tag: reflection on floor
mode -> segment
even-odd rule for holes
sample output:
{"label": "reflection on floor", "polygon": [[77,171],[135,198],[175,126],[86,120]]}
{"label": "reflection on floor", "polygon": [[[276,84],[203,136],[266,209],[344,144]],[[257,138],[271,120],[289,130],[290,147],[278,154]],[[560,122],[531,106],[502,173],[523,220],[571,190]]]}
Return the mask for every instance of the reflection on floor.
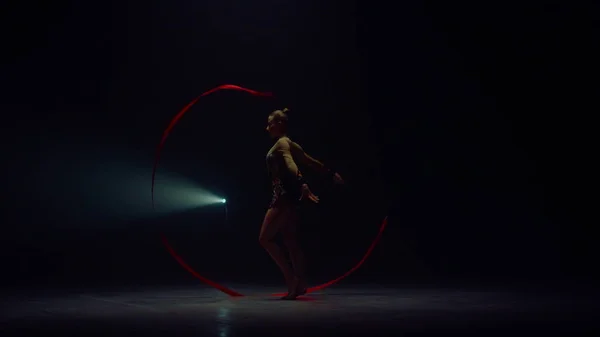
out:
{"label": "reflection on floor", "polygon": [[595,296],[561,292],[545,293],[443,289],[401,289],[374,287],[336,287],[292,301],[282,301],[267,295],[280,289],[237,286],[242,293],[254,295],[235,299],[201,285],[196,288],[144,288],[123,290],[83,291],[36,294],[3,294],[0,303],[0,336],[33,336],[51,333],[62,336],[182,336],[309,336],[314,334],[344,336],[399,336],[406,333],[481,335],[487,336],[523,332],[548,335],[575,335],[584,331],[598,330],[593,318],[599,311]]}

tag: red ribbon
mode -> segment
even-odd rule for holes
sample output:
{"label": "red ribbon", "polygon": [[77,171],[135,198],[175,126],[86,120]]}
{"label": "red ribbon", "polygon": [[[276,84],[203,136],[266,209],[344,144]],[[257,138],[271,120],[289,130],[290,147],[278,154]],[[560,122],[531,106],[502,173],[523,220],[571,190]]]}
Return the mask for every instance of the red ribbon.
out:
{"label": "red ribbon", "polygon": [[152,201],[153,209],[154,207],[154,196],[155,176],[158,165],[160,158],[160,154],[164,145],[169,134],[176,124],[189,109],[202,97],[211,94],[220,90],[235,90],[247,92],[253,95],[258,96],[263,96],[270,97],[273,95],[270,93],[264,93],[245,88],[236,85],[226,84],[217,87],[208,91],[203,93],[188,104],[172,119],[168,126],[165,130],[156,151],[155,162],[153,167],[152,176],[152,188],[151,186]]}
{"label": "red ribbon", "polygon": [[[201,97],[206,96],[220,90],[232,90],[243,91],[256,96],[272,97],[272,94],[267,92],[260,92],[238,86],[237,85],[225,84],[203,93],[188,104],[173,118],[164,132],[157,149],[152,174],[152,186],[151,190],[152,196],[152,204],[154,209],[154,196],[155,174],[159,161],[161,151],[169,134],[177,123],[182,117]],[[189,266],[176,252],[169,243],[165,236],[161,234],[163,244],[175,260],[185,269],[201,281],[231,296],[235,297],[244,296],[244,295],[221,285],[202,276]],[[340,281],[358,269],[368,258],[379,241],[387,224],[387,216],[383,221],[379,228],[379,232],[363,257],[356,265],[340,277],[320,285],[307,289],[307,293],[319,291]],[[283,293],[281,294],[271,294],[274,296],[282,296],[287,294]]]}
{"label": "red ribbon", "polygon": [[[351,274],[359,268],[360,268],[370,255],[380,240],[387,225],[387,217],[385,217],[381,224],[377,235],[362,258],[357,264],[342,275],[332,280],[317,286],[311,287],[307,289],[307,293],[310,293],[322,290],[325,288],[337,283]],[[240,297],[244,295],[208,279],[200,275],[183,260],[176,252],[169,243],[166,237],[162,236],[162,241],[168,251],[177,262],[185,269],[201,281],[213,287],[222,292],[234,297]],[[284,296],[288,293],[274,293],[270,296]]]}

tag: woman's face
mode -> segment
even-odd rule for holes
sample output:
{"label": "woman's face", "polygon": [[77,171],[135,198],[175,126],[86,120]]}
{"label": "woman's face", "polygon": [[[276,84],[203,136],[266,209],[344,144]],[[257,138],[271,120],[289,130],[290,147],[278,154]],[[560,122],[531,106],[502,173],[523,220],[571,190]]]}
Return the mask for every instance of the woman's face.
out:
{"label": "woman's face", "polygon": [[273,116],[269,116],[267,121],[267,125],[266,130],[272,138],[276,138],[281,136],[283,133],[282,125],[278,121],[277,122]]}

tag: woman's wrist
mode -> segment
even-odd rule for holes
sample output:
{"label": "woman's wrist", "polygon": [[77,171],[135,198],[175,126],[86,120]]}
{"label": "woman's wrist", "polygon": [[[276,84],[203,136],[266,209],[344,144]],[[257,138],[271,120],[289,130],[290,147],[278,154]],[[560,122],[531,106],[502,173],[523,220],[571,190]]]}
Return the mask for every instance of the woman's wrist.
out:
{"label": "woman's wrist", "polygon": [[307,185],[307,181],[304,179],[302,175],[298,175],[297,178],[297,182],[301,187],[305,185]]}
{"label": "woman's wrist", "polygon": [[326,169],[326,176],[331,180],[335,177],[336,173],[336,171],[328,167]]}

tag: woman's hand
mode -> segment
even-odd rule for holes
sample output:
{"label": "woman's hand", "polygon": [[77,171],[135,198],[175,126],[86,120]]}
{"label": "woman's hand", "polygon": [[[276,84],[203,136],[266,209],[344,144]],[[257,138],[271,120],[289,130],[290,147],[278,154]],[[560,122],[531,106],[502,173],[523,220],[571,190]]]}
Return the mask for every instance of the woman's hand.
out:
{"label": "woman's hand", "polygon": [[313,194],[310,190],[307,184],[303,184],[301,188],[301,195],[299,200],[301,201],[307,199],[315,203],[319,203],[319,197]]}
{"label": "woman's hand", "polygon": [[343,185],[344,184],[344,180],[342,178],[338,173],[335,173],[333,176],[333,180],[335,184]]}

